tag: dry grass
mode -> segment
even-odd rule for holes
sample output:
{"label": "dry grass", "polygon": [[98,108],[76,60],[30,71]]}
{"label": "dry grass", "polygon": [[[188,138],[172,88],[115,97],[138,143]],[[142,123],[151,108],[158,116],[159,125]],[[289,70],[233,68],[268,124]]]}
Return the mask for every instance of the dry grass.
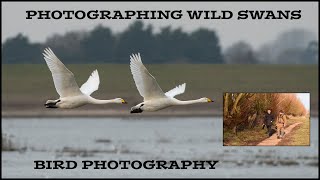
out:
{"label": "dry grass", "polygon": [[[222,109],[223,96],[223,92],[284,92],[311,92],[311,106],[314,110],[318,110],[318,71],[317,66],[311,65],[232,65],[198,64],[166,64],[158,65],[154,64],[150,65],[145,65],[155,77],[163,90],[167,91],[182,83],[187,83],[186,92],[176,97],[183,100],[204,97],[209,97],[216,101],[209,106],[206,104],[201,104],[194,106],[176,107],[170,108],[174,110],[186,110],[191,111],[204,110],[208,112]],[[27,110],[30,112],[44,112],[43,104],[46,100],[58,98],[58,94],[56,93],[50,72],[46,65],[44,64],[28,64],[2,65],[2,103],[3,111],[18,111]],[[85,82],[94,69],[98,69],[100,77],[100,83],[99,90],[91,95],[96,98],[107,99],[121,97],[127,100],[129,104],[126,106],[110,105],[94,106],[85,106],[84,110],[99,109],[119,109],[128,110],[128,106],[134,105],[142,101],[142,99],[137,90],[132,77],[128,64],[67,64],[67,66],[74,74],[79,85]]]}
{"label": "dry grass", "polygon": [[223,140],[223,144],[229,146],[252,146],[256,145],[260,142],[267,138],[268,138],[268,134],[266,134],[267,129],[262,129],[262,127],[258,126],[252,129],[246,129],[237,133],[237,134],[234,133],[229,130],[224,129]]}
{"label": "dry grass", "polygon": [[305,117],[297,117],[289,120],[291,124],[298,122],[302,122],[303,123],[299,125],[292,129],[292,130],[288,135],[284,136],[283,140],[281,141],[280,142],[278,145],[287,146],[309,146],[310,144],[310,119]]}
{"label": "dry grass", "polygon": [[1,145],[2,149],[0,150],[5,151],[16,151],[20,149],[13,143],[12,138],[12,137],[6,134],[2,134],[1,140],[2,146]]}

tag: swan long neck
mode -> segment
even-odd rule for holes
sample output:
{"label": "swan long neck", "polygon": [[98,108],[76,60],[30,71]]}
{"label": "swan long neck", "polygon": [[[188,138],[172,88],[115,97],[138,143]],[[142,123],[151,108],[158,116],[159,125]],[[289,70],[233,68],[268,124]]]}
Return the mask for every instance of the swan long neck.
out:
{"label": "swan long neck", "polygon": [[91,97],[89,100],[90,103],[95,104],[102,104],[115,103],[114,99],[108,100],[102,100],[96,99]]}
{"label": "swan long neck", "polygon": [[190,100],[185,101],[177,100],[176,98],[176,105],[187,105],[191,104],[204,103],[202,99]]}

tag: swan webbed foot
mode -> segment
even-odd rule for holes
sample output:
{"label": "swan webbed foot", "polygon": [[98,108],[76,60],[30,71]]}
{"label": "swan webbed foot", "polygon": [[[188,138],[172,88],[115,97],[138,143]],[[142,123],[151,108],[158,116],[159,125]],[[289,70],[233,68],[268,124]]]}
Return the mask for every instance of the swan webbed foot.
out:
{"label": "swan webbed foot", "polygon": [[47,100],[47,102],[43,105],[47,108],[59,108],[55,105],[62,100],[59,100],[61,99],[57,100]]}
{"label": "swan webbed foot", "polygon": [[142,113],[144,111],[142,109],[138,108],[137,109],[133,109],[129,112],[132,113]]}

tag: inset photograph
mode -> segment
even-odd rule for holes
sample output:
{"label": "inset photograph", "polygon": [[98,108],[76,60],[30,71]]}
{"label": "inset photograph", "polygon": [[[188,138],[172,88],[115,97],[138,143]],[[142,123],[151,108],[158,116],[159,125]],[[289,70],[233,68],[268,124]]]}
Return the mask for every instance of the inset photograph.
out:
{"label": "inset photograph", "polygon": [[310,93],[249,93],[245,92],[235,93],[231,92],[229,93],[224,93],[223,102],[223,145],[227,146],[310,146]]}

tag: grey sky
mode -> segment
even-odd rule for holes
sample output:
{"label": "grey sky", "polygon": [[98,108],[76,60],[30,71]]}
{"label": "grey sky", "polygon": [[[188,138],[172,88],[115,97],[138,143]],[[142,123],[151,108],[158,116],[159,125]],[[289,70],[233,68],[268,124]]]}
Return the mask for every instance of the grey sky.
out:
{"label": "grey sky", "polygon": [[[46,38],[54,33],[64,34],[66,31],[77,30],[90,30],[98,24],[109,27],[116,32],[121,32],[136,19],[126,20],[123,19],[119,20],[92,20],[88,19],[80,20],[67,20],[63,19],[57,20],[40,20],[36,19],[30,20],[26,19],[26,10],[122,10],[182,10],[184,13],[182,19],[176,20],[172,19],[164,20],[142,20],[148,24],[153,24],[156,33],[160,27],[170,25],[175,28],[181,27],[188,32],[192,31],[200,27],[204,27],[216,30],[219,36],[222,47],[224,48],[240,40],[244,40],[251,44],[255,49],[267,42],[274,40],[279,33],[294,28],[303,28],[313,32],[318,36],[318,2],[2,2],[2,43],[9,37],[15,36],[20,32],[28,36],[32,42],[43,42]],[[301,10],[302,18],[298,20],[237,20],[237,10]],[[209,19],[190,20],[184,10],[228,10],[233,11],[234,15],[232,19],[225,20]]]}
{"label": "grey sky", "polygon": [[307,111],[310,111],[310,93],[296,93],[297,96],[305,107]]}

